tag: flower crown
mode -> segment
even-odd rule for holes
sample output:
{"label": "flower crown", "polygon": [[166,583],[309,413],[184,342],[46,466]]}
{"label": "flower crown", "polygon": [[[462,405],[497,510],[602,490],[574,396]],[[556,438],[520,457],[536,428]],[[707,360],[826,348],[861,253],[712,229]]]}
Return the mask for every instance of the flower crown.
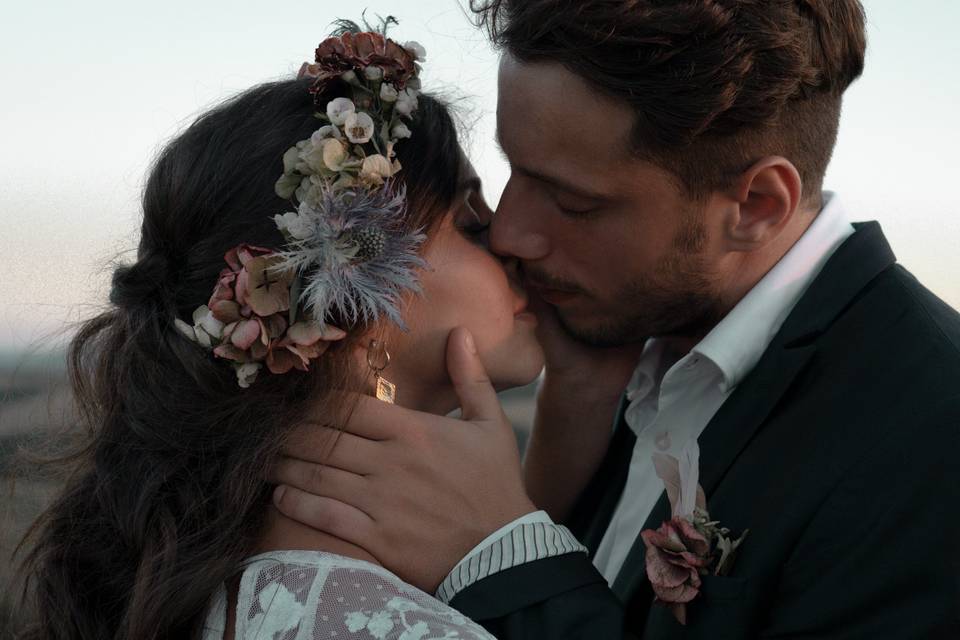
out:
{"label": "flower crown", "polygon": [[[405,330],[399,309],[404,293],[421,291],[415,270],[426,266],[418,251],[425,239],[423,233],[404,230],[405,189],[394,189],[392,180],[402,168],[394,153],[397,143],[412,136],[409,124],[418,106],[420,64],[427,55],[418,43],[397,44],[382,33],[349,31],[323,41],[316,50],[315,63],[304,63],[297,77],[314,79],[311,89],[322,125],[309,139],[299,141],[283,155],[283,175],[276,181],[275,193],[293,203],[296,209],[273,217],[287,244],[278,250],[240,244],[225,254],[226,268],[222,269],[210,300],[193,313],[193,327],[179,319],[174,322],[185,336],[232,363],[241,387],[248,388],[264,366],[275,375],[308,368],[310,361],[320,357],[330,342],[344,337],[346,333],[327,324],[332,318],[351,326],[387,318]],[[338,79],[349,87],[353,98],[340,97],[322,105],[325,88]]]}

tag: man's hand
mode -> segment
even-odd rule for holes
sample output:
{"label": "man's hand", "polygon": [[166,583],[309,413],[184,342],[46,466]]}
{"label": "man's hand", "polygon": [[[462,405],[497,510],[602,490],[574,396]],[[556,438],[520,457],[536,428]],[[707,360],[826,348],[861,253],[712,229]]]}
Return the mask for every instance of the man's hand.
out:
{"label": "man's hand", "polygon": [[611,436],[614,416],[620,398],[640,357],[644,343],[607,348],[593,347],[574,340],[560,324],[554,308],[531,296],[531,303],[538,317],[538,337],[545,350],[547,362],[544,377],[538,392],[536,417],[524,464],[524,475],[529,497],[557,522],[564,520],[578,497],[601,463]]}
{"label": "man's hand", "polygon": [[582,401],[587,393],[591,401],[606,401],[619,398],[627,384],[639,360],[645,342],[607,347],[592,346],[573,338],[561,324],[555,308],[539,299],[535,294],[530,293],[530,308],[536,313],[538,321],[537,337],[544,349],[546,360],[546,375],[566,386],[577,385],[580,389],[573,401]]}
{"label": "man's hand", "polygon": [[275,493],[275,506],[288,517],[364,548],[398,576],[431,594],[454,566],[487,536],[514,519],[536,510],[524,489],[515,437],[477,354],[472,337],[466,329],[452,331],[447,348],[447,366],[462,407],[462,420],[417,412],[362,396],[344,432],[307,424],[291,440],[269,480],[279,485]]}

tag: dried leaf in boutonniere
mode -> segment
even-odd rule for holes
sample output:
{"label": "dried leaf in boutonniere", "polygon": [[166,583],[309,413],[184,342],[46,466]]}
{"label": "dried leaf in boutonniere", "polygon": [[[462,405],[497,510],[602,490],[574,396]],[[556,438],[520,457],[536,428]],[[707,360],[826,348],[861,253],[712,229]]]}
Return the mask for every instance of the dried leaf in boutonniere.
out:
{"label": "dried leaf in boutonniere", "polygon": [[729,530],[710,520],[706,507],[705,493],[698,483],[699,467],[699,446],[693,438],[682,453],[680,459],[657,453],[653,457],[656,472],[664,483],[671,506],[672,517],[655,530],[649,529],[640,532],[646,547],[646,571],[658,602],[668,607],[681,625],[685,625],[687,620],[686,606],[699,595],[702,584],[701,576],[711,574],[719,576],[728,575],[736,558],[736,553],[748,532],[733,540]]}

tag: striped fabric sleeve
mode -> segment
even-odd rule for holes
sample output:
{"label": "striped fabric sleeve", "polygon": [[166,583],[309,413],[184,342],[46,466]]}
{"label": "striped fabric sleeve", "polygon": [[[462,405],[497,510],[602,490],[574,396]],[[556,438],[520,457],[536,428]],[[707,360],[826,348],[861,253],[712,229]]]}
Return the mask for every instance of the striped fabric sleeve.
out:
{"label": "striped fabric sleeve", "polygon": [[588,553],[586,549],[565,526],[556,524],[548,521],[517,522],[496,539],[480,546],[457,565],[441,584],[435,595],[441,601],[447,604],[459,593],[480,580],[513,567],[551,557],[572,553]]}

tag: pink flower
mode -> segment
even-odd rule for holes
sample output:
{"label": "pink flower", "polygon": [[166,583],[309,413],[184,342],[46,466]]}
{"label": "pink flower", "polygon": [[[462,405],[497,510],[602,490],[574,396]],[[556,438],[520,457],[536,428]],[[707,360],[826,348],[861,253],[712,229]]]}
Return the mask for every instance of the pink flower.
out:
{"label": "pink flower", "polygon": [[238,315],[248,319],[252,314],[264,317],[289,310],[290,304],[289,289],[295,275],[289,271],[278,271],[276,267],[282,262],[282,258],[269,249],[243,244],[228,251],[223,257],[230,267],[221,272],[219,281],[208,305],[222,322],[235,322]]}
{"label": "pink flower", "polygon": [[216,319],[226,324],[234,322],[240,319],[240,306],[235,299],[234,285],[237,275],[232,269],[228,268],[221,271],[215,289],[207,305]]}
{"label": "pink flower", "polygon": [[218,356],[239,362],[262,361],[268,354],[271,344],[283,336],[288,326],[286,318],[281,314],[274,314],[265,318],[255,315],[249,318],[243,318],[226,326],[223,331],[224,344],[215,351]]}
{"label": "pink flower", "polygon": [[709,540],[697,530],[691,522],[683,517],[676,517],[664,523],[658,530],[647,529],[640,533],[646,546],[646,568],[648,577],[658,600],[669,607],[680,624],[686,625],[686,605],[698,596],[701,585],[701,575],[706,573],[711,561],[711,545]]}
{"label": "pink flower", "polygon": [[231,249],[225,254],[224,258],[234,273],[240,273],[245,265],[255,258],[266,255],[273,255],[275,252],[271,250],[251,245],[241,244]]}
{"label": "pink flower", "polygon": [[[222,270],[207,306],[197,309],[212,317],[208,321],[216,324],[216,335],[204,345],[213,348],[215,356],[232,361],[236,370],[240,386],[245,388],[253,382],[264,362],[272,373],[281,374],[294,369],[307,371],[311,360],[319,358],[332,342],[344,338],[347,333],[334,327],[322,328],[311,322],[304,321],[289,325],[287,313],[291,304],[290,291],[295,275],[290,271],[278,271],[276,267],[282,259],[272,250],[243,244],[232,249],[223,256],[229,267]],[[197,330],[181,322],[187,329],[184,334],[197,342]]]}
{"label": "pink flower", "polygon": [[268,369],[273,373],[280,374],[287,372],[294,368],[307,372],[311,360],[319,358],[328,348],[330,342],[339,340],[346,336],[346,332],[334,327],[323,329],[312,323],[298,322],[290,327],[282,338],[272,344],[266,359]]}
{"label": "pink flower", "polygon": [[278,272],[276,268],[283,260],[278,256],[262,256],[249,261],[237,278],[236,294],[241,307],[249,306],[255,314],[264,317],[289,310],[290,306],[290,287],[295,276],[290,270]]}

